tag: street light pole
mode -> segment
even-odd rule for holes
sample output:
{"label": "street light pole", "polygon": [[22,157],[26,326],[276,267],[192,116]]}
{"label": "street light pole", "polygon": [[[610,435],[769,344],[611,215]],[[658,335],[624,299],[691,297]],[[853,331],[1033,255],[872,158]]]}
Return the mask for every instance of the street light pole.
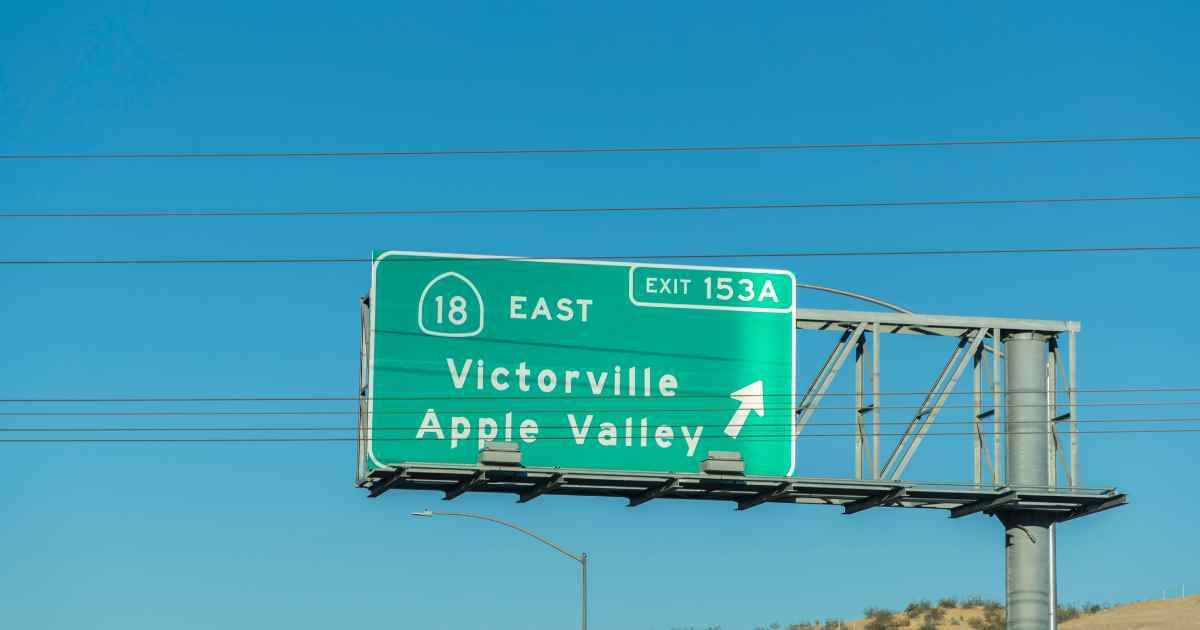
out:
{"label": "street light pole", "polygon": [[588,624],[588,557],[586,553],[576,554],[572,553],[543,537],[533,532],[512,523],[493,517],[480,514],[457,512],[445,512],[426,510],[410,514],[418,517],[449,516],[469,518],[488,521],[511,528],[529,536],[550,547],[581,565],[581,630],[587,630]]}
{"label": "street light pole", "polygon": [[588,574],[587,570],[588,564],[588,557],[586,552],[580,554],[579,559],[580,559],[582,576],[581,577],[581,629],[587,630],[588,614]]}

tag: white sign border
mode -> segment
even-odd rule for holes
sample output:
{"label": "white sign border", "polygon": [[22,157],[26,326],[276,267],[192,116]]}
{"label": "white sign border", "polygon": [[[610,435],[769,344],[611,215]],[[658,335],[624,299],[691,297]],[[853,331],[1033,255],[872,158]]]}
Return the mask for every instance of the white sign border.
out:
{"label": "white sign border", "polygon": [[[697,310],[719,310],[778,313],[795,312],[795,290],[796,280],[794,274],[789,270],[771,270],[705,266],[695,266],[671,264],[659,264],[630,263],[629,272],[629,299],[633,305],[643,307],[692,309]],[[638,268],[687,269],[759,273],[771,273],[788,276],[790,280],[792,303],[791,307],[770,307],[702,304],[662,303],[639,301],[634,297],[635,293],[634,277]]]}
{"label": "white sign border", "polygon": [[[499,255],[469,254],[399,250],[387,250],[377,255],[372,262],[369,296],[370,310],[369,348],[367,376],[367,399],[366,454],[377,467],[387,467],[373,453],[374,366],[375,352],[377,268],[380,263],[388,257],[399,256],[469,260],[500,259],[523,262],[628,267],[630,271],[630,300],[636,306],[654,306],[675,307],[676,305],[655,305],[639,304],[633,300],[632,290],[633,272],[634,267],[654,267],[763,273],[783,273],[791,277],[792,309],[767,309],[759,307],[698,307],[720,310],[737,310],[781,313],[794,310],[796,305],[795,275],[791,270],[714,266],[642,263],[615,261],[514,257]],[[795,410],[796,404],[796,333],[793,322],[791,341],[791,434],[790,463],[786,476],[793,476],[796,468],[796,455],[797,430]]]}

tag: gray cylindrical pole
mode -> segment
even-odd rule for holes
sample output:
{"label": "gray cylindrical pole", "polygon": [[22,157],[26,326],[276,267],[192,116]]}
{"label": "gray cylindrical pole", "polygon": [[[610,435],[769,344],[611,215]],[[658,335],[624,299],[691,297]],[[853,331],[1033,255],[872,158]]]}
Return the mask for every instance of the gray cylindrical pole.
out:
{"label": "gray cylindrical pole", "polygon": [[582,553],[580,557],[580,561],[582,569],[581,592],[581,596],[582,615],[581,624],[582,630],[587,630],[588,624],[588,557],[587,553]]}
{"label": "gray cylindrical pole", "polygon": [[[1048,485],[1048,452],[1047,363],[1048,337],[1033,333],[1013,333],[1005,342],[1006,410],[1006,462],[1007,484],[1019,492],[1026,486],[1044,487]],[[1047,514],[1026,510],[1015,510],[999,513],[1006,530],[1006,579],[1007,629],[1012,630],[1045,630],[1055,628],[1053,592],[1053,541],[1050,530],[1054,523]]]}
{"label": "gray cylindrical pole", "polygon": [[1047,453],[1047,367],[1046,363],[1048,340],[1045,336],[1032,333],[1013,333],[1005,340],[1006,412],[1006,428],[1007,480],[1009,485],[1019,489],[1022,485],[1046,487],[1048,482]]}

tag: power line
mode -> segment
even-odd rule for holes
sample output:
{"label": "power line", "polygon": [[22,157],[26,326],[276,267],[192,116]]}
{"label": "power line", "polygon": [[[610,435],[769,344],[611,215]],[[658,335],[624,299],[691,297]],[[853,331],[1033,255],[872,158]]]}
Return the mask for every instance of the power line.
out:
{"label": "power line", "polygon": [[[364,427],[351,425],[335,426],[272,426],[268,425],[248,426],[243,425],[177,426],[60,426],[47,425],[30,427],[0,427],[0,433],[73,433],[172,432],[340,432],[367,431]],[[1188,424],[1200,423],[1200,418],[1195,417],[1179,418],[1116,418],[1080,419],[1075,422],[1082,424]],[[689,427],[724,428],[728,423],[697,423],[677,424],[656,422],[655,426],[665,426],[673,428]],[[805,427],[818,426],[853,428],[854,424],[850,419],[837,422],[809,421]],[[974,420],[937,420],[938,426],[974,426]],[[419,426],[402,427],[372,427],[371,432],[417,431]],[[791,423],[769,422],[754,422],[755,429],[767,428],[792,427]],[[567,430],[576,428],[569,425],[541,423],[538,430]],[[896,420],[880,421],[881,426],[907,426],[915,421],[911,418],[901,421]],[[1033,420],[1029,421],[1007,420],[1004,425],[1046,425],[1046,421]],[[1066,434],[1072,432],[1066,427],[1069,420],[1055,422],[1061,433]],[[985,419],[980,419],[980,427],[987,426]],[[864,428],[869,428],[873,423],[864,423]],[[853,432],[844,435],[855,436]],[[1001,434],[1008,432],[1002,429]]]}
{"label": "power line", "polygon": [[865,208],[1047,205],[1176,201],[1199,200],[1200,194],[1179,194],[1010,198],[1006,199],[973,199],[815,202],[714,204],[659,206],[598,207],[482,208],[433,209],[425,208],[393,209],[309,209],[253,210],[222,209],[194,210],[173,209],[138,211],[94,211],[72,210],[50,211],[11,210],[0,212],[0,219],[101,219],[166,218],[281,217],[358,217],[381,216],[453,216],[476,215],[656,213],[728,211],[733,210],[842,209]]}
{"label": "power line", "polygon": [[[269,443],[310,442],[314,443],[365,442],[367,438],[311,437],[213,437],[209,438],[0,438],[0,443]],[[1107,429],[1072,432],[1079,435],[1151,434],[1200,433],[1200,428],[1149,428],[1145,429]],[[924,437],[981,436],[1017,434],[1046,435],[1047,431],[979,431],[959,432],[927,432]],[[791,433],[776,435],[751,435],[738,438],[738,442],[755,441],[773,441],[792,440]],[[800,438],[856,437],[853,433],[800,433],[794,437]],[[412,442],[424,438],[372,438],[372,442]],[[573,435],[559,436],[538,436],[535,440],[576,440]],[[903,437],[902,432],[877,434],[884,437]],[[864,436],[875,435],[864,433]],[[468,442],[473,440],[463,439]]]}
{"label": "power line", "polygon": [[[194,410],[160,409],[159,410],[85,411],[38,410],[30,411],[0,411],[0,417],[161,417],[176,416],[180,417],[197,416],[358,416],[359,410],[348,409]],[[1200,400],[1179,401],[1075,402],[1076,407],[1092,408],[1133,407],[1188,407],[1200,405]],[[668,409],[642,406],[644,407],[606,408],[605,412],[656,413],[715,412],[727,411],[729,407],[689,407]],[[371,412],[376,416],[389,416],[424,413],[427,407],[407,409],[391,409]],[[516,413],[572,412],[578,408],[551,408],[529,407],[522,409],[508,409]],[[887,404],[876,407],[881,410],[920,410],[925,408],[919,405],[894,405]],[[853,411],[860,408],[853,406],[823,406],[814,409],[818,413],[836,411]],[[939,409],[973,409],[973,404],[943,404]],[[453,408],[442,413],[478,413],[481,409],[467,409]],[[1045,403],[1031,404],[1004,405],[1009,409],[1019,407],[1048,407]],[[772,403],[771,395],[763,395],[764,402]],[[454,399],[470,401],[491,399]],[[730,399],[726,396],[716,398]],[[532,399],[524,398],[526,402]]]}
{"label": "power line", "polygon": [[[0,397],[0,403],[32,404],[37,403],[155,403],[175,402],[196,403],[263,402],[325,402],[371,400],[385,401],[464,400],[463,396],[376,396],[371,398],[351,395],[231,396],[100,396],[78,397]],[[1200,392],[1200,386],[1116,386],[1108,387],[1075,388],[1074,392],[1084,394],[1136,394],[1183,393]],[[729,398],[729,393],[678,393],[674,398]],[[538,399],[592,399],[629,398],[626,396],[548,396],[538,396]],[[924,396],[930,393],[926,390],[914,391],[881,391],[880,396]],[[472,396],[466,400],[530,400],[529,396]],[[857,396],[853,393],[839,392],[826,392],[823,397],[829,398]],[[769,399],[775,396],[790,397],[790,394],[764,394],[764,398]],[[973,395],[973,392],[960,392],[946,392],[947,395]],[[1001,390],[1003,396],[1016,390]],[[1058,391],[1064,393],[1068,390],[1061,386]]]}
{"label": "power line", "polygon": [[118,160],[235,159],[258,158],[292,159],[297,158],[411,158],[602,154],[695,153],[881,149],[941,148],[981,146],[1122,144],[1139,143],[1190,142],[1200,140],[1200,135],[1146,135],[1140,136],[1054,137],[1034,138],[945,140],[901,142],[849,143],[802,143],[670,146],[555,147],[545,148],[479,148],[436,150],[279,151],[155,152],[95,153],[37,153],[0,155],[0,160],[15,161]]}
{"label": "power line", "polygon": [[[544,257],[562,261],[645,260],[662,260],[770,258],[859,257],[973,256],[980,255],[1154,253],[1200,251],[1200,245],[1188,244],[1184,245],[1149,245],[1137,246],[1005,248],[923,250],[873,250],[809,252],[759,252],[696,254],[575,256],[562,257],[554,256]],[[340,257],[308,258],[293,257],[289,258],[156,258],[132,259],[0,259],[0,265],[11,266],[147,266],[218,265],[291,265],[360,264],[376,262],[369,258],[355,257]],[[393,257],[377,261],[383,264],[393,264],[433,260],[437,257],[423,257],[418,259],[398,258]],[[482,260],[539,260],[531,257],[496,257]]]}

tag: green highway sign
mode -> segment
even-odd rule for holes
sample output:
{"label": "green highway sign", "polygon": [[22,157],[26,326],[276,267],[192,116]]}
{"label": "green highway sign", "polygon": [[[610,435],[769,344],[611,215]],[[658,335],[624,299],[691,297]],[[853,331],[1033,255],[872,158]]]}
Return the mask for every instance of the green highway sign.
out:
{"label": "green highway sign", "polygon": [[795,469],[794,427],[795,280],[790,271],[569,260],[545,260],[389,251],[374,254],[366,336],[362,464],[369,469],[412,462],[474,464],[485,443],[498,440],[518,444],[524,466],[695,473],[710,451],[740,451],[748,474],[791,475]]}

